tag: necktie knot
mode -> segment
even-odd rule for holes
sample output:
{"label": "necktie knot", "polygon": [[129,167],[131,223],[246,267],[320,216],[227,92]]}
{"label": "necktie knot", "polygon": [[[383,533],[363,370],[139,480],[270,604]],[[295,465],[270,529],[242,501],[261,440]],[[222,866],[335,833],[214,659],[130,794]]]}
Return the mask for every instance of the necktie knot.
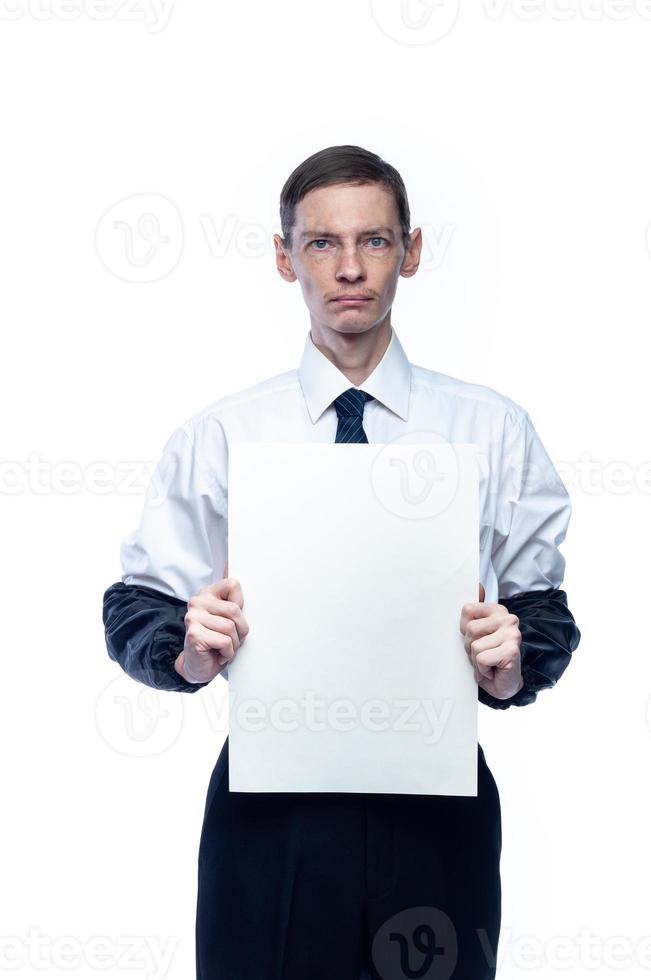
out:
{"label": "necktie knot", "polygon": [[374,397],[364,390],[356,388],[350,388],[333,401],[339,419],[343,418],[352,417],[362,418],[363,416],[365,403]]}

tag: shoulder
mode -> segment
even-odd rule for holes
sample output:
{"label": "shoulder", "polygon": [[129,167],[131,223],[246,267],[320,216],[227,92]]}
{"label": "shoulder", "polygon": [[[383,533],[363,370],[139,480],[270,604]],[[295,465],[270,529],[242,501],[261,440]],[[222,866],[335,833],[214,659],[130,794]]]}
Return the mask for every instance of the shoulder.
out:
{"label": "shoulder", "polygon": [[240,417],[245,416],[250,412],[255,413],[271,408],[287,394],[294,394],[300,386],[297,368],[295,368],[260,381],[235,392],[229,393],[212,402],[184,420],[179,427],[192,442],[200,432],[220,427],[235,415]]}
{"label": "shoulder", "polygon": [[443,399],[465,411],[482,412],[483,416],[490,415],[495,422],[518,427],[528,419],[528,414],[525,408],[503,392],[489,386],[465,380],[420,366],[412,364],[412,386],[424,396],[439,399]]}

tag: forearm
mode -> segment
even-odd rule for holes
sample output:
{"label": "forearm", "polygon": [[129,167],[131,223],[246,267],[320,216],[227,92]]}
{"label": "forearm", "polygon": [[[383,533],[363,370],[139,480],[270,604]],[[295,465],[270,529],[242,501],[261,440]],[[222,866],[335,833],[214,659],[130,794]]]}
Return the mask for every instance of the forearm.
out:
{"label": "forearm", "polygon": [[146,587],[116,582],[105,591],[103,598],[103,617],[107,650],[110,658],[117,662],[129,676],[142,683],[157,689],[192,693],[207,685],[204,683],[190,683],[176,666],[183,668],[182,652],[185,640],[185,616],[188,604],[180,599]]}
{"label": "forearm", "polygon": [[477,696],[481,702],[496,709],[505,709],[513,705],[523,706],[534,702],[539,691],[554,686],[570,662],[572,653],[579,644],[581,634],[568,607],[566,594],[562,589],[546,589],[517,593],[508,598],[499,598],[498,602],[519,617],[519,627],[521,635],[521,668],[524,686],[508,699],[497,699],[479,687]]}

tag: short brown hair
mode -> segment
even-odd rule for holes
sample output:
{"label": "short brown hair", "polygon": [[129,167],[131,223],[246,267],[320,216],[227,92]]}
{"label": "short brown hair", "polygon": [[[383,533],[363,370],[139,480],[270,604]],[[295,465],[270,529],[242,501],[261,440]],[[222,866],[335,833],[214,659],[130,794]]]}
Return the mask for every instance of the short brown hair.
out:
{"label": "short brown hair", "polygon": [[325,148],[315,153],[302,162],[291,174],[283,186],[280,197],[280,215],[283,237],[288,248],[292,248],[292,233],[295,220],[295,207],[308,192],[319,187],[339,183],[360,184],[380,182],[386,185],[394,195],[402,231],[403,243],[407,249],[410,233],[410,211],[405,185],[398,171],[376,154],[355,145],[339,145]]}

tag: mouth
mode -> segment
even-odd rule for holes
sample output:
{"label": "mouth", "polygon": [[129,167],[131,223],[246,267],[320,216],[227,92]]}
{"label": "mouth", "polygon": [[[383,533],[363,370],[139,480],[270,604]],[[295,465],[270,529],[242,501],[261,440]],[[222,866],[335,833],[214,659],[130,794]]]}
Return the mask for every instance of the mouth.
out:
{"label": "mouth", "polygon": [[371,298],[367,297],[362,297],[351,296],[347,297],[334,298],[331,302],[342,307],[357,307],[369,302],[371,302]]}

